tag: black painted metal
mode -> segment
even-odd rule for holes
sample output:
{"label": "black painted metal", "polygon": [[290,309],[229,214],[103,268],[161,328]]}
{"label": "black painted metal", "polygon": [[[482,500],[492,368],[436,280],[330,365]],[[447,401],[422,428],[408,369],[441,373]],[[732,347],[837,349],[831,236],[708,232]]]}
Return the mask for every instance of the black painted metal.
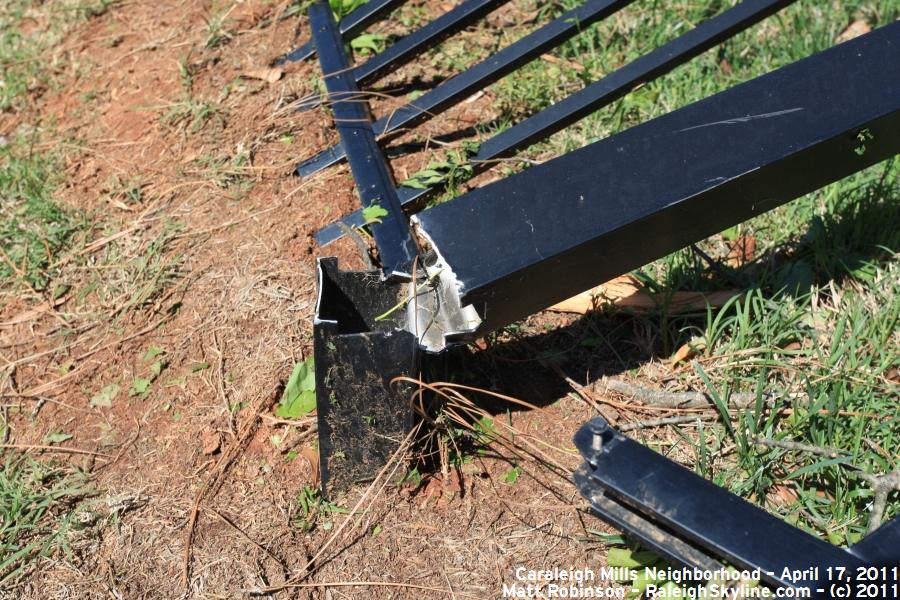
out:
{"label": "black painted metal", "polygon": [[[771,585],[809,589],[817,598],[829,595],[830,584],[845,582],[827,567],[845,567],[847,581],[859,581],[857,569],[869,565],[886,566],[900,564],[900,545],[894,544],[900,530],[900,518],[894,519],[848,550],[843,550],[798,529],[616,431],[600,416],[581,426],[573,441],[587,463],[575,475],[576,484],[598,514],[673,561],[686,566],[715,571],[710,556],[718,557],[739,568],[760,570],[762,579]],[[896,585],[896,579],[891,573],[882,573],[873,579],[881,584]],[[786,568],[789,573],[797,570],[818,575],[800,579],[786,576]]]}
{"label": "black painted metal", "polygon": [[413,425],[414,413],[404,396],[405,389],[391,386],[391,379],[400,376],[417,376],[420,356],[416,337],[412,333],[396,330],[402,327],[402,311],[396,311],[382,320],[373,317],[388,312],[404,297],[405,285],[380,281],[378,275],[370,272],[341,272],[335,258],[323,258],[318,262],[319,292],[314,323],[314,343],[320,466],[323,488],[327,491],[345,489],[351,485],[371,479],[386,462]]}
{"label": "black painted metal", "polygon": [[413,217],[459,283],[463,305],[472,304],[483,319],[476,336],[511,323],[590,287],[896,154],[900,148],[900,81],[896,70],[886,66],[900,64],[900,21],[793,64],[423,212]]}
{"label": "black painted metal", "polygon": [[[630,4],[634,0],[589,0],[579,7],[565,13],[558,18],[491,56],[491,57],[443,83],[411,103],[397,109],[374,123],[373,127],[377,136],[412,127],[438,114],[569,39],[585,28]],[[297,173],[302,176],[309,176],[344,159],[346,155],[342,144],[334,146],[303,162],[297,168]]]}
{"label": "black painted metal", "polygon": [[[341,20],[338,26],[341,36],[345,39],[350,39],[361,33],[373,23],[403,4],[405,0],[370,0]],[[277,60],[275,64],[280,65],[290,62],[302,61],[311,58],[316,52],[315,42],[311,40],[302,46],[291,51],[283,57]]]}
{"label": "black painted metal", "polygon": [[[797,0],[747,0],[712,18],[670,42],[611,73],[605,77],[493,137],[484,142],[470,162],[477,172],[489,167],[492,161],[512,154],[548,137],[625,95],[637,85],[653,80],[767,17]],[[398,194],[405,209],[409,211],[434,192],[437,188],[419,189],[399,187]],[[342,237],[347,228],[334,223],[316,233],[316,242],[323,246]],[[341,220],[346,227],[359,227],[364,223],[361,211],[357,211]]]}
{"label": "black painted metal", "polygon": [[[371,478],[406,436],[415,421],[406,390],[391,387],[395,377],[421,375],[430,352],[443,348],[419,330],[422,311],[430,321],[424,331],[452,332],[453,342],[482,335],[583,290],[900,152],[900,79],[892,65],[900,64],[900,22],[894,24],[414,216],[427,248],[421,270],[429,269],[423,307],[406,308],[405,299],[419,299],[420,285],[405,282],[418,251],[402,208],[423,197],[417,190],[400,197],[375,137],[422,122],[575,34],[578,30],[628,4],[631,0],[592,0],[374,124],[357,84],[374,78],[502,3],[469,0],[356,69],[350,69],[340,34],[326,2],[314,4],[309,16],[342,144],[297,168],[306,175],[347,156],[364,205],[386,207],[389,217],[370,226],[384,268],[382,273],[340,272],[335,259],[320,259],[314,341],[322,478],[328,492]],[[900,565],[900,519],[895,519],[848,550],[838,549],[783,522],[594,420],[580,429],[574,441],[588,463],[575,473],[576,484],[600,516],[675,563],[716,571],[725,562],[744,568],[759,568],[770,585],[803,587],[814,582],[791,580],[783,571],[817,568],[821,580],[826,568]],[[484,143],[472,161],[476,168],[542,139],[791,3],[787,0],[748,0]]]}
{"label": "black painted metal", "polygon": [[652,521],[634,510],[610,497],[600,486],[591,479],[592,471],[589,465],[584,465],[573,473],[573,479],[582,496],[589,500],[594,511],[606,521],[621,530],[626,532],[644,547],[653,550],[659,555],[677,564],[694,566],[712,572],[718,570],[724,566],[706,551],[683,540],[670,530]]}
{"label": "black painted metal", "polygon": [[477,21],[509,0],[467,0],[421,28],[399,40],[355,69],[353,73],[358,85],[377,79],[386,73],[436,45],[448,37]]}
{"label": "black painted metal", "polygon": [[389,213],[380,222],[371,224],[371,230],[377,246],[385,277],[408,277],[418,250],[411,236],[408,222],[398,199],[393,179],[373,133],[368,109],[348,68],[348,62],[341,38],[328,3],[323,0],[312,5],[309,10],[310,23],[333,112],[336,125],[342,141],[342,146],[347,149],[348,159],[362,203],[365,207],[380,206]]}
{"label": "black painted metal", "polygon": [[853,554],[869,564],[900,567],[900,517],[896,517],[869,534],[848,550]]}

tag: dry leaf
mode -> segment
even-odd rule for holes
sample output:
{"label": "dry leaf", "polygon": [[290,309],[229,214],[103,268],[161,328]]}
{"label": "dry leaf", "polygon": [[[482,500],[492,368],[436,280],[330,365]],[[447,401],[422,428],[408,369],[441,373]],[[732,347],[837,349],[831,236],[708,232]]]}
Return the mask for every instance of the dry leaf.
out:
{"label": "dry leaf", "polygon": [[260,5],[252,3],[238,3],[235,9],[230,14],[230,19],[235,25],[239,25],[238,29],[248,29],[254,26],[267,16],[270,8],[266,5]]}
{"label": "dry leaf", "polygon": [[719,66],[722,71],[725,75],[729,76],[733,74],[733,68],[727,60],[723,58],[720,62]]}
{"label": "dry leaf", "polygon": [[756,239],[752,236],[740,236],[735,241],[730,244],[730,250],[726,258],[726,263],[733,268],[738,268],[754,260],[756,248]]}
{"label": "dry leaf", "polygon": [[584,72],[586,68],[582,64],[576,61],[572,60],[568,60],[559,58],[551,54],[541,54],[541,59],[552,64],[562,64],[567,66],[578,72]]}
{"label": "dry leaf", "polygon": [[775,484],[770,490],[768,494],[768,499],[774,506],[789,506],[794,504],[798,500],[798,495],[792,487],[780,484]]}
{"label": "dry leaf", "polygon": [[893,367],[887,371],[886,375],[886,379],[894,383],[900,383],[900,369],[897,367]]}
{"label": "dry leaf", "polygon": [[[606,305],[645,310],[657,308],[664,300],[656,300],[634,277],[626,275],[618,277],[610,281],[550,307],[549,310],[572,313],[585,314]],[[715,307],[722,305],[740,292],[734,289],[710,293],[694,292],[676,292],[665,300],[669,310],[673,313],[703,310],[709,305]]]}
{"label": "dry leaf", "polygon": [[300,451],[300,455],[309,463],[312,475],[312,487],[318,487],[320,483],[320,478],[319,453],[310,446],[306,446]]}
{"label": "dry leaf", "polygon": [[427,481],[421,493],[422,499],[420,506],[425,506],[431,498],[439,501],[443,495],[443,489],[441,481],[439,477],[433,477]]}
{"label": "dry leaf", "polygon": [[694,337],[688,342],[680,347],[671,358],[670,361],[673,366],[681,362],[689,360],[696,356],[706,348],[705,340],[699,337]]}
{"label": "dry leaf", "polygon": [[246,78],[257,79],[265,81],[269,83],[274,83],[281,79],[284,73],[284,69],[277,67],[268,68],[252,69],[243,73],[242,76]]}
{"label": "dry leaf", "polygon": [[696,356],[697,353],[695,348],[690,344],[684,344],[679,348],[671,358],[670,361],[673,366],[681,362],[686,361]]}
{"label": "dry leaf", "polygon": [[840,43],[845,42],[870,32],[871,28],[865,20],[857,19],[852,22],[836,39],[836,43]]}

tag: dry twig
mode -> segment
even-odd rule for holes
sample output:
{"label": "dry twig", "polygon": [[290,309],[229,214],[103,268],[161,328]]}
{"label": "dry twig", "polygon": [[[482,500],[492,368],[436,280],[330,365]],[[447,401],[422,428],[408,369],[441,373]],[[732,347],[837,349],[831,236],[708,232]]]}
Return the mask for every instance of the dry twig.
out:
{"label": "dry twig", "polygon": [[59,446],[39,445],[17,444],[0,444],[0,448],[8,449],[31,450],[84,455],[106,458],[112,458],[111,455],[82,449]]}
{"label": "dry twig", "polygon": [[[886,475],[873,475],[860,470],[852,465],[844,465],[854,470],[856,475],[871,485],[875,495],[870,512],[867,527],[867,535],[879,528],[883,519],[889,494],[894,491],[900,491],[900,470]],[[793,451],[804,452],[827,458],[839,458],[848,454],[832,448],[826,448],[785,440],[776,440],[767,438],[755,437],[752,441],[757,444],[771,447],[775,447]]]}

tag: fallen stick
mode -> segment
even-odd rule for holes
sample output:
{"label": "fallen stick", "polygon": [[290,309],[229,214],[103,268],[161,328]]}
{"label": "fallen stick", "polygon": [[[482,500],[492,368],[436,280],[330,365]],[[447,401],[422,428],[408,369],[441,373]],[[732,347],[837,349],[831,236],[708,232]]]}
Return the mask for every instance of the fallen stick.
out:
{"label": "fallen stick", "polygon": [[794,451],[805,452],[821,456],[827,458],[839,458],[848,454],[833,448],[820,447],[787,440],[779,440],[761,437],[755,437],[751,439],[752,443],[770,447],[774,447]]}
{"label": "fallen stick", "polygon": [[[389,587],[402,588],[422,591],[439,592],[454,597],[460,596],[468,598],[482,598],[479,596],[475,596],[460,592],[455,592],[451,589],[446,589],[415,584],[398,582],[358,581],[346,581],[342,582],[334,582],[290,583],[282,585],[277,589],[292,589],[340,587]],[[268,588],[261,590],[245,590],[252,595],[268,594]]]}
{"label": "fallen stick", "polygon": [[[607,391],[612,391],[632,398],[648,405],[670,408],[715,408],[708,395],[701,392],[670,392],[641,387],[620,380],[604,378],[601,383]],[[728,397],[729,404],[737,408],[746,408],[755,404],[757,396],[755,393],[735,393]],[[764,404],[769,405],[775,400],[774,395],[764,395]]]}
{"label": "fallen stick", "polygon": [[[680,412],[696,412],[717,409],[708,396],[700,392],[669,392],[641,387],[618,380],[604,379],[600,383],[605,386],[605,391],[613,391],[639,401],[641,404],[628,404],[618,403],[609,399],[603,399],[599,401],[620,409],[637,409]],[[734,393],[729,398],[729,410],[743,410],[754,406],[757,398],[756,393]],[[819,409],[818,414],[857,417],[873,418],[878,419],[884,416],[876,413],[843,410],[833,411],[826,409]],[[774,401],[779,397],[773,394],[764,394],[763,399],[763,407],[767,410],[776,410],[785,415],[793,414],[797,409],[789,407],[774,407]],[[789,394],[783,397],[792,401],[802,394]]]}
{"label": "fallen stick", "polygon": [[703,419],[709,420],[710,416],[696,415],[687,415],[668,417],[644,421],[640,421],[626,424],[618,427],[620,432],[626,432],[634,430],[668,425],[694,423]]}
{"label": "fallen stick", "polygon": [[15,444],[0,444],[0,448],[9,449],[32,450],[73,454],[95,456],[105,458],[113,458],[108,454],[100,453],[82,449],[59,446],[39,445]]}
{"label": "fallen stick", "polygon": [[[844,466],[851,468],[856,475],[871,485],[875,494],[867,525],[867,535],[873,533],[882,524],[888,496],[892,491],[900,491],[900,470],[886,475],[875,475],[867,473],[852,465],[846,463]],[[779,440],[757,437],[752,439],[753,443],[771,447],[775,447],[795,451],[808,453],[828,458],[838,458],[848,454],[832,448],[821,447],[785,440]]]}
{"label": "fallen stick", "polygon": [[877,476],[862,472],[858,473],[860,477],[868,482],[873,488],[875,495],[867,526],[867,534],[870,534],[880,527],[885,513],[888,495],[894,491],[900,491],[900,469],[892,474]]}

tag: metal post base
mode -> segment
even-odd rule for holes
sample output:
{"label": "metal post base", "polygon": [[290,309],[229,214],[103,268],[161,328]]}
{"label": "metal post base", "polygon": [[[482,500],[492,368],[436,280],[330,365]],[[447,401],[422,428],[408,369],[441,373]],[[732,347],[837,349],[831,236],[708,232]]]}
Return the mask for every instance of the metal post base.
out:
{"label": "metal post base", "polygon": [[414,413],[402,386],[391,386],[391,381],[398,376],[417,376],[421,355],[415,336],[402,328],[406,313],[400,309],[382,319],[376,320],[401,302],[407,289],[404,284],[382,282],[377,272],[340,272],[335,258],[322,258],[318,262],[319,292],[314,323],[314,343],[320,462],[323,489],[327,494],[372,479],[395,451],[414,424]]}

